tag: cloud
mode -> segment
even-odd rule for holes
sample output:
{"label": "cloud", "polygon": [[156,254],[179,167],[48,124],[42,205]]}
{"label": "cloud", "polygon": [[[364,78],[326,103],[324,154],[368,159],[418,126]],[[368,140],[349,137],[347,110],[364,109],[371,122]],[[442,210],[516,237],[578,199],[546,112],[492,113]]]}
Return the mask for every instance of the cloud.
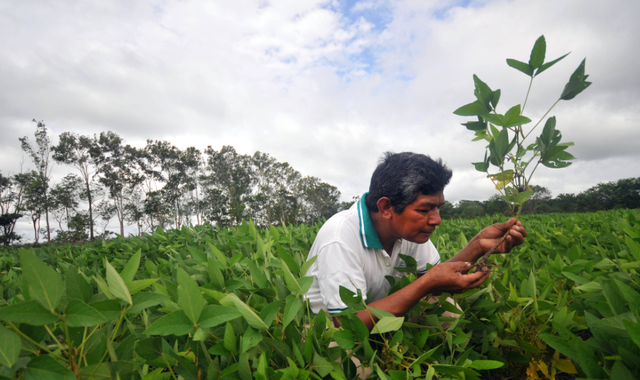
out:
{"label": "cloud", "polygon": [[[640,80],[637,73],[640,3],[625,1],[542,0],[450,1],[301,1],[297,0],[220,2],[139,0],[135,1],[0,2],[0,31],[3,35],[0,60],[0,157],[3,173],[19,171],[17,137],[34,134],[33,118],[44,120],[54,136],[67,130],[90,135],[108,130],[120,134],[128,143],[143,147],[146,139],[167,140],[182,148],[233,145],[241,153],[265,152],[304,173],[338,186],[345,201],[367,189],[370,174],[383,152],[410,150],[444,158],[455,174],[446,194],[449,200],[486,199],[494,193],[490,183],[469,164],[483,157],[483,144],[471,142],[472,134],[459,124],[466,120],[451,113],[458,107],[473,100],[473,73],[502,93],[502,108],[523,102],[529,78],[505,65],[505,57],[527,61],[534,41],[542,34],[546,35],[548,60],[571,51],[571,55],[535,80],[525,114],[537,121],[560,94],[566,80],[585,56],[592,86],[571,102],[561,102],[553,111],[565,139],[576,143],[570,150],[579,160],[563,171],[547,169],[536,172],[535,182],[550,188],[553,193],[582,191],[599,182],[639,176],[638,161]],[[62,176],[67,169],[58,165],[55,175]]]}

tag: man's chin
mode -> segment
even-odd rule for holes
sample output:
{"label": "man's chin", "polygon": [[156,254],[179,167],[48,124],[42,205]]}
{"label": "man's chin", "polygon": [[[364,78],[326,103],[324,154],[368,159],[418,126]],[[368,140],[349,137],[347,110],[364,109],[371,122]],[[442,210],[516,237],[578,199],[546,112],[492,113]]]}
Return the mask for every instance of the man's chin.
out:
{"label": "man's chin", "polygon": [[429,234],[421,234],[412,239],[412,242],[419,244],[423,244],[429,241],[431,236],[431,233],[427,233]]}

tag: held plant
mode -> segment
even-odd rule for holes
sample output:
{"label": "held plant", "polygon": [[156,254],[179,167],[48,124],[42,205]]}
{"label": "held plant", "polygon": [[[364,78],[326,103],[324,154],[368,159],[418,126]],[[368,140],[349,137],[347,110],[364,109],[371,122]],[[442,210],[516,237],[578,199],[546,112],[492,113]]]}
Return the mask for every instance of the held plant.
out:
{"label": "held plant", "polygon": [[[550,168],[563,168],[569,166],[575,157],[566,150],[573,142],[561,142],[562,136],[556,125],[556,116],[546,117],[561,100],[571,100],[590,85],[585,74],[585,58],[571,76],[559,97],[536,123],[530,128],[525,127],[533,121],[523,113],[527,104],[534,79],[568,55],[568,53],[549,62],[545,62],[546,45],[545,37],[541,35],[535,43],[528,63],[512,59],[507,59],[508,65],[530,77],[528,89],[523,103],[510,107],[504,114],[500,114],[497,109],[501,94],[500,90],[493,90],[477,76],[473,76],[475,86],[474,93],[477,100],[461,107],[453,112],[458,116],[476,116],[478,121],[470,121],[462,124],[476,135],[472,141],[488,141],[483,161],[472,163],[477,170],[487,174],[507,204],[512,216],[519,220],[524,203],[533,193],[530,184],[531,178],[540,164]],[[492,250],[488,251],[478,263],[478,267],[483,268],[488,257],[502,242],[502,239]],[[532,134],[545,119],[544,127],[534,141]],[[503,238],[509,235],[509,230]]]}

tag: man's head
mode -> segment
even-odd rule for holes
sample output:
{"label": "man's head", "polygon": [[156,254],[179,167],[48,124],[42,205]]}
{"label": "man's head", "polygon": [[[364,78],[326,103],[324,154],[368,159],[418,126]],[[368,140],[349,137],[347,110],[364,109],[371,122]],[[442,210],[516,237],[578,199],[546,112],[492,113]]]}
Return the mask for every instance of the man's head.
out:
{"label": "man's head", "polygon": [[416,200],[419,194],[429,195],[442,192],[450,180],[452,173],[443,163],[441,159],[433,160],[429,156],[409,152],[397,153],[386,152],[372,176],[369,191],[365,198],[365,204],[370,212],[378,212],[377,202],[381,197],[388,197],[394,211],[399,214],[403,212],[406,206]]}

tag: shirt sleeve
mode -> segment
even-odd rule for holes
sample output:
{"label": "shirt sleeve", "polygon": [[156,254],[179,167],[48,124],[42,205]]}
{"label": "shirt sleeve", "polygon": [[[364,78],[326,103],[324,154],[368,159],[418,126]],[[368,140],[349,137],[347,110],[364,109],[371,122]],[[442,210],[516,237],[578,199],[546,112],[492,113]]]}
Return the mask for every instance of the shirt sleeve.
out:
{"label": "shirt sleeve", "polygon": [[354,252],[338,242],[334,242],[320,249],[316,263],[318,265],[316,278],[318,282],[319,289],[324,309],[331,314],[336,314],[349,308],[341,299],[339,292],[340,287],[342,286],[356,293],[359,288],[361,291],[365,300],[368,288],[364,272],[364,265],[361,257]]}

